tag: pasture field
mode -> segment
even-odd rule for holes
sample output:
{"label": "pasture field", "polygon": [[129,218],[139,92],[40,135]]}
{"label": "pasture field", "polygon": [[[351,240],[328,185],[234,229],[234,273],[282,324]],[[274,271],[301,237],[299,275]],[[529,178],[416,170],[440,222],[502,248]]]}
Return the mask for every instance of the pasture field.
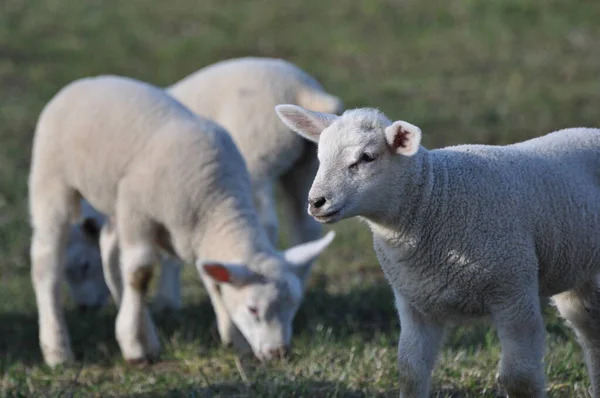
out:
{"label": "pasture field", "polygon": [[[249,55],[284,57],[319,79],[327,89],[343,98],[347,107],[372,106],[381,108],[391,119],[405,119],[423,128],[424,144],[431,148],[460,143],[504,144],[535,137],[563,127],[600,125],[600,3],[596,0],[515,0],[493,1],[463,0],[345,0],[327,1],[209,0],[129,1],[1,0],[0,5],[0,396],[195,397],[395,397],[398,393],[396,351],[399,328],[391,293],[373,253],[370,234],[365,226],[351,219],[332,226],[339,236],[314,267],[305,302],[296,317],[293,355],[290,359],[262,366],[244,360],[238,367],[232,351],[219,345],[211,305],[191,265],[184,273],[184,308],[180,313],[156,318],[163,347],[162,361],[141,370],[124,364],[113,334],[116,310],[112,304],[99,313],[81,315],[67,302],[67,316],[74,348],[80,360],[72,366],[51,370],[42,364],[37,337],[37,320],[27,253],[30,232],[27,220],[27,179],[33,128],[41,108],[60,87],[78,77],[107,73],[125,75],[165,86],[207,64],[226,58]],[[499,391],[495,378],[500,351],[495,332],[484,322],[452,330],[434,373],[432,395],[443,397],[495,397]],[[547,306],[547,354],[545,363],[550,397],[585,397],[588,381],[579,347],[552,307]]]}

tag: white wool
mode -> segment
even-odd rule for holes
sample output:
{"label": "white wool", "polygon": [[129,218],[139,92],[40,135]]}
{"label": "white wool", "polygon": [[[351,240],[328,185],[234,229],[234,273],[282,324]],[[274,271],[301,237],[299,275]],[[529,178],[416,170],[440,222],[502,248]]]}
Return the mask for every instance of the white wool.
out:
{"label": "white wool", "polygon": [[[291,289],[290,280],[304,280],[314,259],[332,240],[332,233],[316,242],[320,250],[307,249],[304,256],[295,256],[296,262],[286,261],[285,254],[276,251],[258,220],[252,201],[250,181],[244,161],[230,136],[221,126],[194,114],[159,88],[133,79],[113,76],[79,79],[64,88],[46,105],[39,118],[34,139],[29,184],[29,203],[33,235],[31,249],[33,280],[40,322],[40,342],[46,363],[54,365],[73,359],[59,291],[69,223],[77,211],[81,198],[110,219],[103,225],[100,240],[105,276],[113,297],[120,305],[116,328],[118,342],[125,358],[134,362],[158,356],[160,346],[153,323],[144,301],[158,249],[165,250],[186,263],[196,264],[214,306],[222,339],[227,342],[237,339],[249,345],[259,358],[268,359],[290,344],[292,320],[302,299],[296,288]],[[229,279],[234,275],[244,275],[243,279]],[[257,309],[258,315],[253,314],[249,306]]]}
{"label": "white wool", "polygon": [[426,397],[435,360],[447,326],[480,317],[490,317],[498,333],[502,349],[499,378],[510,396],[545,397],[543,362],[545,330],[540,307],[540,296],[552,297],[560,312],[574,329],[584,349],[594,397],[600,393],[600,304],[598,243],[600,238],[600,129],[584,128],[565,129],[523,142],[505,146],[465,145],[429,150],[420,146],[421,130],[405,121],[391,122],[379,112],[369,109],[347,111],[341,116],[314,113],[293,105],[279,105],[276,111],[285,123],[300,134],[318,143],[319,168],[309,194],[310,212],[319,221],[329,223],[356,216],[366,221],[373,234],[374,247],[383,270],[394,292],[401,325],[398,357],[401,397]]}

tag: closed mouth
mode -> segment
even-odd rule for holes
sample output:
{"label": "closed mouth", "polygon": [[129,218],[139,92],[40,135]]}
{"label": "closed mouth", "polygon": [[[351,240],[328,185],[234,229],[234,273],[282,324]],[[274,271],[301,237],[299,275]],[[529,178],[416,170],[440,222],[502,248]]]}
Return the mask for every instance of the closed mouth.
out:
{"label": "closed mouth", "polygon": [[340,208],[334,211],[329,212],[325,214],[315,215],[313,213],[313,217],[318,221],[321,222],[325,222],[325,223],[333,221],[334,218],[339,215],[343,207],[340,207]]}

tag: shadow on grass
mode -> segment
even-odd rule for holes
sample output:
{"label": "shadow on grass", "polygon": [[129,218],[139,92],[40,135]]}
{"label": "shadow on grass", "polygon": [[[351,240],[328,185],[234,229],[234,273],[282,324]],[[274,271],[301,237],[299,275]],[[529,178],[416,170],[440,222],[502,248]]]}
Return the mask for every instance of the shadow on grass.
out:
{"label": "shadow on grass", "polygon": [[[126,398],[157,397],[234,397],[238,398],[255,397],[267,398],[272,397],[317,397],[321,398],[332,397],[364,398],[363,397],[385,398],[398,396],[400,390],[394,390],[383,392],[366,392],[348,388],[333,382],[319,381],[308,379],[302,379],[291,382],[287,382],[286,385],[257,383],[247,384],[241,383],[219,383],[206,387],[177,389],[155,394],[137,394],[127,395]],[[441,398],[496,397],[505,397],[499,391],[487,391],[483,396],[480,391],[475,393],[446,389],[440,389],[431,392],[430,397]],[[265,390],[270,392],[265,394]]]}
{"label": "shadow on grass", "polygon": [[371,340],[375,334],[388,333],[398,333],[400,329],[392,292],[388,284],[383,277],[359,284],[353,283],[351,289],[338,293],[330,293],[330,286],[338,286],[347,284],[341,276],[333,278],[317,275],[306,292],[305,300],[294,319],[294,331],[312,330],[319,325],[325,328],[330,328],[333,335],[338,338],[342,338],[353,335],[366,340]]}
{"label": "shadow on grass", "polygon": [[195,388],[191,387],[153,394],[137,394],[127,395],[128,398],[136,398],[147,397],[151,398],[166,397],[257,397],[265,398],[273,397],[347,397],[351,398],[374,397],[397,397],[398,392],[381,394],[366,393],[345,387],[333,382],[310,380],[312,379],[299,379],[294,381],[287,380],[284,384],[274,383],[269,381],[246,384],[241,382],[237,383],[219,383],[206,387]]}
{"label": "shadow on grass", "polygon": [[[329,287],[345,283],[338,279],[316,276],[306,294],[305,300],[294,320],[294,336],[305,334],[310,336],[318,329],[329,330],[332,338],[339,341],[351,337],[368,343],[383,335],[391,336],[394,346],[400,330],[399,322],[393,303],[393,295],[385,279],[372,279],[347,291],[331,294]],[[82,314],[74,310],[67,310],[67,321],[76,358],[85,363],[109,365],[120,359],[120,352],[114,336],[116,309],[111,305],[99,312]],[[215,316],[207,296],[195,302],[190,303],[177,313],[162,315],[154,314],[155,321],[163,338],[170,341],[173,337],[179,342],[192,343],[202,352],[220,345],[215,325]],[[38,343],[37,315],[33,313],[0,313],[0,365],[6,366],[12,363],[39,364],[42,360]],[[470,349],[488,346],[490,342],[489,322],[479,322],[453,330],[446,343],[446,347]],[[568,338],[565,327],[552,321],[547,327],[548,333],[561,338]]]}
{"label": "shadow on grass", "polygon": [[[117,311],[112,304],[99,312],[85,313],[70,309],[66,311],[67,322],[74,354],[78,361],[105,365],[109,365],[120,358],[120,351],[114,334]],[[5,366],[17,361],[27,365],[40,364],[42,359],[38,341],[38,325],[36,313],[0,313],[0,363]],[[214,316],[210,302],[208,298],[183,309],[178,313],[165,315],[153,314],[154,319],[162,335],[169,339],[175,334],[179,334],[183,340],[212,344],[216,343],[214,336],[210,331]]]}
{"label": "shadow on grass", "polygon": [[[328,293],[325,284],[318,285],[308,290],[305,300],[294,321],[294,333],[298,334],[317,328],[320,324],[325,328],[331,328],[333,337],[342,338],[352,335],[370,341],[375,333],[398,333],[398,322],[389,288],[384,280],[382,284],[370,284],[362,288],[355,289],[350,293],[335,295]],[[111,305],[97,313],[84,313],[71,309],[66,310],[66,317],[74,351],[76,358],[87,363],[107,364],[119,358],[120,354],[114,333],[116,314],[115,306]],[[162,336],[168,340],[175,336],[179,342],[192,342],[199,345],[199,351],[220,344],[215,326],[215,317],[209,298],[205,297],[195,302],[191,303],[175,313],[163,315],[152,314]],[[38,341],[37,313],[30,313],[0,313],[0,363],[6,365],[18,361],[27,365],[42,362]]]}

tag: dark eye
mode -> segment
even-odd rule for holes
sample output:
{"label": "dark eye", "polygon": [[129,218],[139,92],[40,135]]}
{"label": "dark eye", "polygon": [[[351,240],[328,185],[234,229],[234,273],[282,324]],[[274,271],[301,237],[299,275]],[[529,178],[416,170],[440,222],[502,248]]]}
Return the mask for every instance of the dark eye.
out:
{"label": "dark eye", "polygon": [[356,162],[348,167],[352,170],[356,170],[361,163],[369,163],[375,160],[375,157],[367,153],[363,153]]}
{"label": "dark eye", "polygon": [[375,159],[374,157],[367,153],[363,153],[360,158],[360,161],[366,163],[368,163],[374,161]]}

